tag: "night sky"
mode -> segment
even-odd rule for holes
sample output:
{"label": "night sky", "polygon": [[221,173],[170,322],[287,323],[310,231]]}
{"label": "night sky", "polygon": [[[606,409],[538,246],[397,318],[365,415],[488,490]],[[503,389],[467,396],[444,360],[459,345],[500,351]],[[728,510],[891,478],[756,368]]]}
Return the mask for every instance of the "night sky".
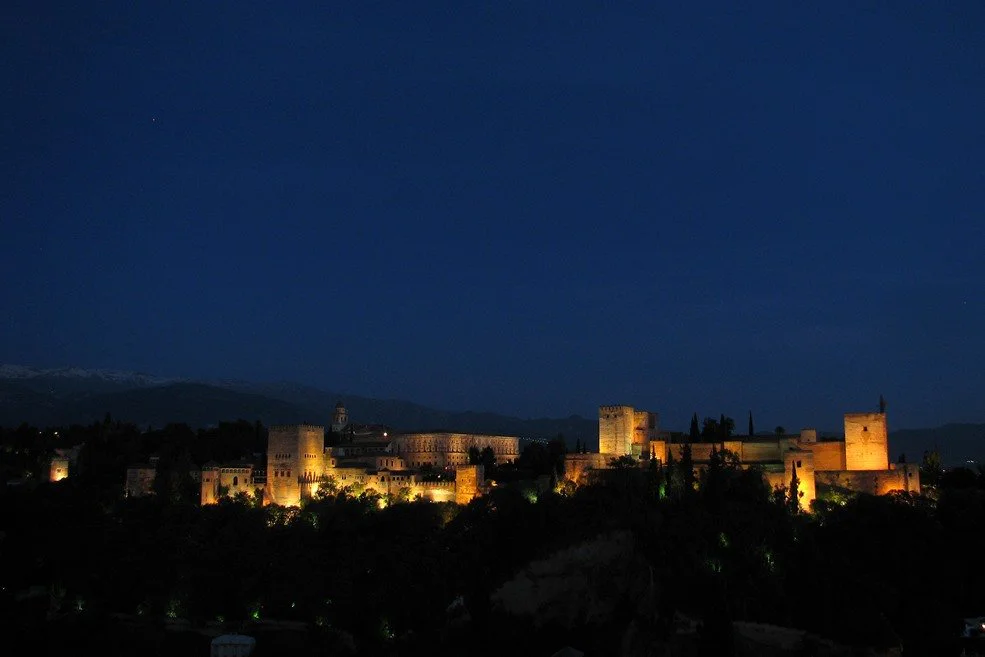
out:
{"label": "night sky", "polygon": [[136,370],[167,376],[295,381],[352,394],[400,398],[451,410],[488,410],[526,417],[594,415],[599,404],[625,403],[660,412],[664,428],[686,429],[690,415],[733,415],[742,431],[751,409],[759,427],[840,429],[842,412],[875,410],[880,393],[888,400],[890,429],[985,420],[985,8],[981,2],[736,3],[332,2],[47,3],[29,0],[0,8],[1,148],[0,363]]}

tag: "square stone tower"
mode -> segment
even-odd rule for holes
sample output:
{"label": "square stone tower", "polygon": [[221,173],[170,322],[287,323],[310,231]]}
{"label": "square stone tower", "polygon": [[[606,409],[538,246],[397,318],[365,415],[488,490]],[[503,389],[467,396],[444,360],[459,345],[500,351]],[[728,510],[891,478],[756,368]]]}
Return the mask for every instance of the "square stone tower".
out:
{"label": "square stone tower", "polygon": [[851,413],[844,416],[845,439],[845,465],[847,470],[889,470],[887,421],[885,413]]}
{"label": "square stone tower", "polygon": [[288,506],[295,506],[300,504],[302,482],[316,480],[324,473],[324,427],[311,425],[285,425],[270,427],[268,441],[266,499],[269,503]]}
{"label": "square stone tower", "polygon": [[634,441],[636,424],[636,414],[633,407],[620,405],[599,407],[599,453],[615,457],[631,454]]}
{"label": "square stone tower", "polygon": [[659,413],[642,410],[634,410],[634,432],[632,448],[632,455],[636,457],[649,453],[651,441],[655,441],[659,433]]}

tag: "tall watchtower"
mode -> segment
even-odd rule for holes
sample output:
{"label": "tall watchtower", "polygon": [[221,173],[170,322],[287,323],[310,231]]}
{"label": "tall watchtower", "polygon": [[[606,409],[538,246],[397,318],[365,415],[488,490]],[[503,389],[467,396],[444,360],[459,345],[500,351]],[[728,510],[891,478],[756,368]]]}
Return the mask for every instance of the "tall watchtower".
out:
{"label": "tall watchtower", "polygon": [[888,451],[888,435],[886,413],[852,413],[844,415],[845,439],[845,466],[847,470],[888,470],[889,466]]}
{"label": "tall watchtower", "polygon": [[349,423],[347,411],[343,403],[340,400],[335,407],[331,429],[332,433],[340,434]]}
{"label": "tall watchtower", "polygon": [[599,453],[615,456],[622,456],[631,454],[635,435],[636,421],[636,415],[633,407],[621,405],[599,406]]}
{"label": "tall watchtower", "polygon": [[268,437],[267,472],[266,497],[273,503],[286,506],[295,506],[301,503],[302,484],[318,480],[324,472],[324,426],[304,425],[283,425],[270,427]]}

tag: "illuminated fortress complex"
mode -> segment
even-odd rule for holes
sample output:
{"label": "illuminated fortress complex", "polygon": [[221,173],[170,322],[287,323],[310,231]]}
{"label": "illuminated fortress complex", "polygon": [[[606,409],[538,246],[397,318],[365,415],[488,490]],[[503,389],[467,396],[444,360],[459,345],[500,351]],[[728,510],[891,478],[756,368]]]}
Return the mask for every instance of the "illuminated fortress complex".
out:
{"label": "illuminated fortress complex", "polygon": [[[797,435],[735,437],[711,442],[691,442],[692,460],[697,470],[707,466],[713,450],[725,449],[735,454],[744,467],[758,466],[771,486],[789,486],[796,469],[802,508],[807,508],[816,497],[818,485],[879,495],[893,491],[920,492],[918,464],[891,463],[889,458],[887,420],[885,412],[844,414],[844,439],[819,440],[815,429],[804,429]],[[659,431],[658,414],[627,406],[599,406],[599,453],[569,454],[566,458],[566,476],[577,483],[583,480],[590,470],[608,468],[613,459],[627,456],[643,460],[653,457],[666,464],[670,458],[680,463],[684,443],[667,441],[668,435]]]}
{"label": "illuminated fortress complex", "polygon": [[[520,456],[518,437],[443,432],[391,434],[383,425],[350,425],[344,406],[337,405],[331,432],[342,437],[342,443],[331,447],[325,444],[325,427],[305,424],[270,427],[265,474],[250,463],[206,464],[201,471],[201,504],[214,504],[224,495],[261,494],[264,504],[294,506],[315,495],[320,487],[328,483],[409,499],[420,497],[435,501],[452,501],[464,504],[488,490],[482,466],[470,464],[475,451],[492,450],[497,463],[512,462]],[[819,439],[815,429],[803,429],[798,435],[759,435],[690,443],[695,470],[706,468],[713,451],[725,449],[737,456],[743,467],[759,467],[770,487],[788,487],[796,470],[801,504],[806,509],[816,497],[818,486],[880,495],[893,491],[920,492],[919,465],[890,462],[886,413],[845,413],[842,439]],[[574,453],[565,456],[565,477],[579,484],[586,482],[592,471],[609,469],[614,458],[629,457],[641,464],[652,457],[663,463],[682,461],[684,442],[672,442],[668,433],[659,431],[659,414],[623,405],[599,406],[598,453]]]}
{"label": "illuminated fortress complex", "polygon": [[[201,479],[201,504],[215,504],[221,496],[245,492],[252,495],[261,490],[264,504],[295,506],[316,494],[320,486],[332,481],[339,486],[374,491],[380,494],[466,503],[487,489],[482,465],[470,465],[470,451],[491,449],[497,463],[512,462],[519,457],[519,441],[517,437],[453,433],[409,433],[390,435],[384,426],[362,427],[348,424],[345,408],[340,403],[336,408],[332,430],[346,438],[340,445],[326,446],[324,426],[304,425],[272,426],[269,431],[265,477],[249,464],[205,464]],[[430,473],[455,469],[455,479],[435,477]]]}

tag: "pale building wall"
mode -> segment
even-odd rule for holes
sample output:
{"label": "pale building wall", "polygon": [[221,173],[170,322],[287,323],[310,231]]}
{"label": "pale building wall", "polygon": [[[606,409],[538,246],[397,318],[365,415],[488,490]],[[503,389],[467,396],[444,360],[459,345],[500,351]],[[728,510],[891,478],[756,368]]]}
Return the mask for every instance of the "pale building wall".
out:
{"label": "pale building wall", "polygon": [[[723,447],[723,442],[696,442],[691,444],[691,455],[692,461],[696,463],[709,461],[713,450],[718,451]],[[674,462],[680,462],[682,458],[684,443],[667,443],[666,452],[673,455]],[[735,441],[728,441],[724,443],[727,449],[732,449],[728,445],[736,446]]]}
{"label": "pale building wall", "polygon": [[847,489],[858,492],[881,495],[896,491],[920,493],[920,481],[919,466],[915,464],[894,464],[894,468],[881,471],[863,471],[817,472],[817,479],[818,483],[834,487]]}
{"label": "pale building wall", "polygon": [[599,406],[599,453],[615,456],[631,455],[632,447],[635,431],[635,410],[629,406]]}
{"label": "pale building wall", "polygon": [[742,442],[742,448],[740,454],[741,460],[745,463],[759,463],[780,460],[780,446],[778,441],[762,441],[748,442]]}
{"label": "pale building wall", "polygon": [[[515,461],[519,456],[519,439],[515,437],[503,436],[497,436],[481,434],[468,434],[465,442],[471,441],[469,447],[473,445],[481,451],[487,446],[491,448],[496,456],[496,463],[502,463]],[[468,448],[465,449],[467,454]]]}
{"label": "pale building wall", "polygon": [[[709,460],[713,449],[718,450],[721,445],[720,443],[702,442],[696,442],[691,444],[691,453],[692,461],[697,462],[705,462]],[[673,446],[677,448],[675,455],[675,459],[679,462],[681,459],[681,454],[683,445],[680,444]]]}
{"label": "pale building wall", "polygon": [[655,439],[650,441],[650,448],[652,455],[662,463],[666,463],[668,450],[668,442],[664,440]]}
{"label": "pale building wall", "polygon": [[388,454],[384,455],[378,455],[374,457],[374,465],[377,470],[403,471],[408,469],[405,459],[399,455],[393,454]]}
{"label": "pale building wall", "polygon": [[[341,488],[352,486],[361,487],[363,491],[372,491],[384,496],[397,496],[405,487],[408,491],[411,499],[418,497],[437,502],[455,502],[466,504],[482,492],[485,482],[483,474],[483,466],[465,466],[456,468],[456,477],[454,481],[419,481],[413,471],[372,471],[363,466],[347,466],[331,468],[325,473],[334,479],[337,485]],[[316,482],[312,485],[312,495],[317,492],[320,483]]]}
{"label": "pale building wall", "polygon": [[846,469],[851,471],[858,470],[867,470],[880,471],[889,469],[888,446],[888,437],[886,417],[885,413],[851,413],[844,416]]}
{"label": "pale building wall", "polygon": [[411,491],[411,497],[415,498],[419,496],[424,499],[434,502],[457,502],[456,489],[456,482],[444,481],[437,482],[416,482]]}
{"label": "pale building wall", "polygon": [[355,485],[370,486],[374,484],[373,479],[367,472],[366,467],[356,466],[348,466],[344,467],[337,467],[331,470],[328,474],[335,478],[337,484],[342,488]]}
{"label": "pale building wall", "polygon": [[393,451],[402,458],[408,467],[417,468],[429,463],[436,468],[465,466],[469,464],[469,450],[473,447],[481,451],[488,446],[493,450],[497,464],[515,461],[519,456],[519,439],[515,437],[442,432],[428,433],[400,434],[392,439]]}
{"label": "pale building wall", "polygon": [[764,478],[771,489],[781,488],[785,488],[789,486],[790,480],[786,475],[783,469],[780,469],[778,465],[763,472]]}
{"label": "pale building wall", "polygon": [[578,454],[565,454],[565,478],[571,480],[577,484],[581,484],[587,481],[588,472],[592,470],[603,469],[609,466],[609,460],[616,457],[599,453],[594,453]]}
{"label": "pale building wall", "polygon": [[411,434],[400,436],[394,439],[394,449],[406,462],[411,467],[420,467],[429,465],[439,469],[449,465],[468,464],[468,449],[465,445],[465,441],[451,439],[453,435],[445,434]]}
{"label": "pale building wall", "polygon": [[815,470],[818,472],[827,471],[841,471],[846,470],[845,461],[845,443],[841,441],[833,441],[829,442],[819,442],[803,444],[801,448],[810,450],[814,455]]}
{"label": "pale building wall", "polygon": [[252,498],[258,489],[265,495],[265,484],[256,482],[253,465],[248,464],[240,465],[220,465],[203,467],[199,475],[199,480],[201,493],[200,500],[201,505],[216,504],[224,495],[231,498],[240,493],[246,493]]}
{"label": "pale building wall", "polygon": [[778,443],[781,453],[793,449],[799,449],[799,436],[788,436],[778,437]]}
{"label": "pale building wall", "polygon": [[219,486],[226,490],[228,496],[233,497],[238,494],[245,492],[253,496],[255,488],[253,484],[252,466],[220,466],[218,476]]}

